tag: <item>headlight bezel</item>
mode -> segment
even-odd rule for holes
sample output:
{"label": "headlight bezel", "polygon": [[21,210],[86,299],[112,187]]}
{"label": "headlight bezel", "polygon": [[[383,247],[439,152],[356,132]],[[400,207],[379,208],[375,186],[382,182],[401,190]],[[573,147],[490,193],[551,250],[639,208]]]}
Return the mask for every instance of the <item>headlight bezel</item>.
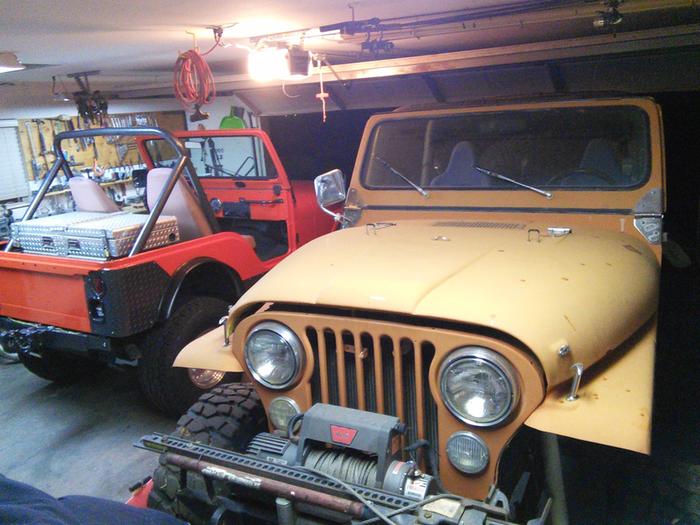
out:
{"label": "headlight bezel", "polygon": [[[246,366],[255,380],[264,387],[273,390],[286,390],[296,383],[299,379],[303,369],[305,353],[303,345],[301,341],[294,331],[282,323],[275,321],[263,321],[253,326],[248,333],[245,340],[243,352]],[[277,384],[271,383],[264,378],[259,373],[252,365],[249,356],[248,344],[252,336],[256,333],[261,331],[268,331],[277,335],[284,340],[292,351],[295,364],[295,369],[289,380],[282,384]]]}
{"label": "headlight bezel", "polygon": [[[495,427],[506,423],[513,415],[518,405],[520,397],[520,386],[514,366],[504,357],[500,353],[485,347],[471,345],[457,348],[448,354],[441,364],[438,373],[438,382],[443,403],[450,412],[459,420],[469,425],[477,427]],[[483,363],[500,373],[505,378],[510,390],[510,401],[504,412],[497,418],[487,421],[474,420],[460,412],[454,405],[447,394],[446,388],[447,378],[446,372],[453,366],[465,359],[469,359]]]}

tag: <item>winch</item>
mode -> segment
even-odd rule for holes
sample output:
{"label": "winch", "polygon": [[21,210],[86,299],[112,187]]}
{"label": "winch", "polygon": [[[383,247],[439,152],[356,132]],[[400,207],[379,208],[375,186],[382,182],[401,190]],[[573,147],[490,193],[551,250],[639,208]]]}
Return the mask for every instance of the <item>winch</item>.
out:
{"label": "winch", "polygon": [[[243,453],[197,443],[176,435],[150,434],[136,443],[137,447],[161,453],[160,464],[175,474],[180,483],[174,505],[165,509],[198,524],[213,523],[219,525],[245,522],[282,525],[318,525],[322,523],[359,523],[382,521],[390,525],[459,525],[465,523],[484,525],[511,525],[507,500],[498,490],[493,490],[483,502],[440,492],[437,479],[420,471],[415,461],[402,459],[405,425],[396,417],[330,405],[316,404],[303,414],[298,414],[289,420],[287,432],[269,433],[265,432],[255,435]],[[546,521],[548,506],[539,520],[529,522],[540,525]],[[195,507],[204,512],[196,521]],[[157,486],[159,490],[170,490],[166,484]]]}
{"label": "winch", "polygon": [[283,437],[268,433],[258,434],[248,446],[247,453],[265,461],[280,465],[299,466],[354,484],[376,488],[417,500],[423,499],[437,488],[433,477],[421,472],[415,462],[401,460],[401,437],[405,431],[405,425],[396,417],[325,404],[316,404],[303,415],[299,436]]}

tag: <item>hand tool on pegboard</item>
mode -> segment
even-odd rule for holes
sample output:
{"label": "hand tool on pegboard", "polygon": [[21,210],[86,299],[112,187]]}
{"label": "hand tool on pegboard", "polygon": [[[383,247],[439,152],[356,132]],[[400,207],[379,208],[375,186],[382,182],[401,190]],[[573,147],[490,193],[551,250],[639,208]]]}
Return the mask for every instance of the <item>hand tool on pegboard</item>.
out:
{"label": "hand tool on pegboard", "polygon": [[62,119],[56,118],[54,119],[49,119],[52,125],[52,134],[53,132],[52,142],[58,134],[65,130]]}
{"label": "hand tool on pegboard", "polygon": [[[72,117],[68,117],[70,118],[66,121],[68,131],[73,131],[75,130],[75,126]],[[82,151],[81,145],[78,139],[72,139],[77,148]]]}
{"label": "hand tool on pegboard", "polygon": [[[119,127],[119,122],[114,116],[110,116],[105,119],[105,123],[106,127]],[[105,139],[106,143],[112,145],[118,142],[119,137],[115,136],[106,136]]]}
{"label": "hand tool on pegboard", "polygon": [[116,146],[118,158],[118,161],[119,165],[123,165],[124,161],[125,158],[129,150],[127,144],[123,143],[118,143]]}
{"label": "hand tool on pegboard", "polygon": [[32,123],[29,121],[25,121],[24,124],[27,138],[29,145],[31,156],[31,164],[33,175],[33,177],[35,180],[39,178],[41,169],[39,164],[37,160],[37,149],[35,145],[34,138],[34,133],[32,127]]}
{"label": "hand tool on pegboard", "polygon": [[91,142],[93,151],[94,160],[97,161],[99,156],[98,148],[97,147],[95,137],[94,139],[93,137]]}
{"label": "hand tool on pegboard", "polygon": [[47,155],[52,155],[53,157],[53,152],[46,149],[46,143],[44,137],[44,132],[43,128],[44,120],[40,119],[35,119],[31,120],[37,125],[37,128],[40,146],[40,150],[39,155],[43,158],[45,167],[47,172],[50,169],[49,162]]}

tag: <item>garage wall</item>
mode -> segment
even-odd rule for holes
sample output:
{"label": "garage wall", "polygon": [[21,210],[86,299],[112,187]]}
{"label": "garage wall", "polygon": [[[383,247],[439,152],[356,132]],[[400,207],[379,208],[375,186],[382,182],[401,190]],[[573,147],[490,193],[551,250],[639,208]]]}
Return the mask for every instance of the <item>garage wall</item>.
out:
{"label": "garage wall", "polygon": [[214,102],[203,107],[202,110],[210,114],[209,118],[203,121],[193,122],[189,121],[189,115],[192,111],[187,111],[187,123],[188,129],[193,130],[197,129],[198,124],[202,124],[207,129],[218,129],[222,118],[230,114],[231,106],[242,107],[246,109],[249,113],[245,119],[246,125],[250,122],[249,118],[252,114],[252,121],[255,128],[259,125],[259,119],[254,114],[255,110],[247,106],[244,102],[234,95],[228,94],[219,94]]}
{"label": "garage wall", "polygon": [[[12,95],[9,90],[0,85],[0,119],[52,118],[61,115],[77,116],[77,109],[73,102],[52,101],[45,84],[38,85],[28,84],[25,93],[21,95]],[[175,110],[182,110],[180,104],[174,99],[109,100],[109,113],[130,113]]]}

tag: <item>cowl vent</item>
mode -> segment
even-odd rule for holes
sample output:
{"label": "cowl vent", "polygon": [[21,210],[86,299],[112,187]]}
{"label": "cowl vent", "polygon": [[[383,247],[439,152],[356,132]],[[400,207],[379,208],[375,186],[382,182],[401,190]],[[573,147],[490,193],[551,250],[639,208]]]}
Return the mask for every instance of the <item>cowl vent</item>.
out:
{"label": "cowl vent", "polygon": [[471,228],[509,229],[516,229],[520,230],[525,228],[525,225],[520,223],[506,223],[482,221],[440,221],[435,223],[431,226],[438,227]]}

